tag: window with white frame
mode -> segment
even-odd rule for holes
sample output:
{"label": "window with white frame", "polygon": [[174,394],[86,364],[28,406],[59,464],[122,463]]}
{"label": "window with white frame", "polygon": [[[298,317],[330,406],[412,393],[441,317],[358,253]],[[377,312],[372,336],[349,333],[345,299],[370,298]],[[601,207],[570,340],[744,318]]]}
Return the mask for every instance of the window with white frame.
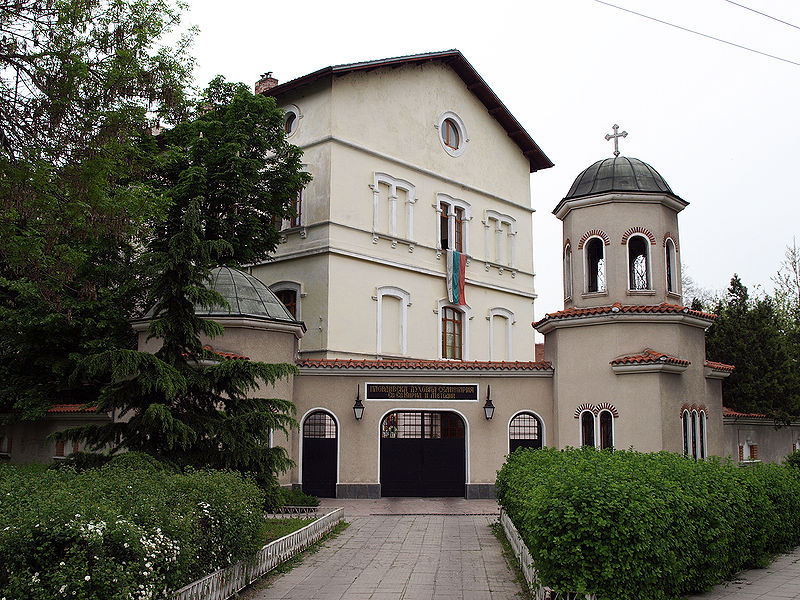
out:
{"label": "window with white frame", "polygon": [[544,427],[540,418],[532,412],[525,411],[516,414],[509,422],[509,453],[513,453],[518,448],[532,448],[536,449],[541,448],[544,444]]}
{"label": "window with white frame", "polygon": [[485,239],[486,259],[497,264],[515,267],[515,256],[514,241],[517,233],[516,220],[511,216],[491,210],[487,210],[483,221],[485,233]]}
{"label": "window with white frame", "polygon": [[706,410],[702,409],[684,409],[681,416],[682,422],[683,444],[683,450],[684,456],[693,458],[695,460],[707,458],[708,452],[707,419]]}
{"label": "window with white frame", "polygon": [[594,447],[595,445],[595,416],[593,412],[589,410],[585,410],[580,415],[579,424],[580,422],[580,445]]}
{"label": "window with white frame", "polygon": [[631,235],[627,241],[628,261],[628,280],[629,290],[638,291],[648,290],[652,289],[650,281],[649,241],[643,235]]}
{"label": "window with white frame", "polygon": [[513,311],[503,308],[497,307],[491,309],[487,318],[489,322],[489,360],[498,361],[505,361],[512,360],[513,353],[512,338],[512,327],[515,322]]}
{"label": "window with white frame", "polygon": [[466,150],[466,144],[469,140],[465,126],[461,118],[455,113],[451,111],[447,111],[441,114],[437,122],[436,127],[439,131],[439,138],[443,148],[451,157],[458,157]]}
{"label": "window with white frame", "polygon": [[453,306],[446,299],[438,300],[437,312],[439,316],[439,323],[440,359],[467,360],[469,356],[469,321],[473,315],[469,306]]}
{"label": "window with white frame", "polygon": [[283,108],[284,112],[284,128],[287,138],[292,137],[297,130],[302,115],[300,110],[296,105],[292,104]]}
{"label": "window with white frame", "polygon": [[301,308],[301,299],[306,295],[302,290],[302,284],[294,281],[282,281],[271,284],[269,287],[287,308],[294,318],[299,321],[302,321]]}
{"label": "window with white frame", "polygon": [[373,194],[373,241],[377,242],[377,234],[387,235],[392,238],[403,239],[410,241],[414,239],[413,224],[413,209],[416,202],[416,193],[415,186],[406,180],[395,178],[385,173],[376,172],[371,187]]}
{"label": "window with white frame", "polygon": [[587,293],[597,293],[606,291],[605,243],[600,237],[591,237],[584,246],[585,264],[585,289]]}
{"label": "window with white frame", "polygon": [[571,246],[568,242],[564,249],[563,265],[564,277],[564,298],[569,300],[572,296],[572,265]]}
{"label": "window with white frame", "polygon": [[469,222],[472,218],[471,207],[467,202],[443,193],[437,193],[435,208],[437,214],[436,225],[436,248],[441,251],[451,249],[462,253],[469,254]]}
{"label": "window with white frame", "polygon": [[613,449],[614,445],[614,438],[613,415],[609,410],[601,410],[598,416],[599,434],[599,449]]}
{"label": "window with white frame", "polygon": [[375,298],[377,302],[377,346],[376,351],[378,355],[407,355],[407,309],[411,304],[409,292],[395,286],[382,286],[377,288]]}
{"label": "window with white frame", "polygon": [[678,294],[678,287],[677,283],[678,279],[677,266],[677,259],[675,243],[672,239],[668,238],[665,245],[666,277],[667,292]]}

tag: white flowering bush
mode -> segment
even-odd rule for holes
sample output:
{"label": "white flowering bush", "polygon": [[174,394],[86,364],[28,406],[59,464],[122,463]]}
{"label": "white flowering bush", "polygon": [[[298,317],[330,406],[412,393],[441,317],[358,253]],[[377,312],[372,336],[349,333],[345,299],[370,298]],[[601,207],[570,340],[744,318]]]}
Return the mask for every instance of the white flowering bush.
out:
{"label": "white flowering bush", "polygon": [[41,600],[57,598],[88,600],[142,600],[165,597],[168,593],[212,571],[252,555],[263,544],[265,521],[260,513],[264,497],[256,485],[231,472],[199,471],[185,474],[145,471],[122,467],[91,469],[79,473],[69,470],[52,471],[34,467],[0,466],[0,585],[0,598]]}

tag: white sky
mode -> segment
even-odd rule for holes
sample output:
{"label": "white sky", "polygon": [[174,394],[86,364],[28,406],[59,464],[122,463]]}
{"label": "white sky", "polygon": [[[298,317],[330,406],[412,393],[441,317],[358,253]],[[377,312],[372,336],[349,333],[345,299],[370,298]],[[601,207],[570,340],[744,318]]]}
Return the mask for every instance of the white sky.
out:
{"label": "white sky", "polygon": [[[550,213],[584,167],[613,154],[613,144],[603,139],[615,122],[630,134],[620,142],[621,153],[647,162],[662,174],[676,194],[691,203],[680,215],[680,254],[684,267],[700,287],[723,291],[735,271],[749,287],[759,284],[771,291],[771,280],[800,226],[800,67],[687,33],[589,0],[533,0],[522,2],[464,0],[450,3],[413,0],[402,2],[331,1],[275,2],[248,0],[190,0],[185,22],[201,28],[193,51],[198,60],[197,83],[202,86],[217,74],[252,85],[264,71],[272,71],[281,83],[330,65],[455,48],[461,51],[556,165],[531,176],[534,209],[534,261],[536,273],[536,318],[563,308],[560,253],[562,224]],[[800,63],[800,30],[773,21],[722,0],[617,0],[614,4]],[[800,3],[795,0],[736,0],[748,6],[800,26]]]}

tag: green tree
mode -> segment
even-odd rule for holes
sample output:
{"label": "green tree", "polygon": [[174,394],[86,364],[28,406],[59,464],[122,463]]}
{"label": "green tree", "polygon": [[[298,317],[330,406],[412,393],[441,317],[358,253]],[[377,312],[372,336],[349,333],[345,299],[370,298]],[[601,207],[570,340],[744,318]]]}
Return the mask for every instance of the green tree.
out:
{"label": "green tree", "polygon": [[151,307],[150,335],[163,343],[155,354],[122,349],[110,350],[85,359],[78,372],[83,381],[104,382],[97,406],[104,411],[112,410],[129,420],[68,430],[63,436],[87,440],[91,446],[142,451],[184,465],[232,468],[254,474],[265,488],[276,483],[275,474],[290,464],[284,448],[269,448],[269,431],[285,431],[296,424],[290,414],[295,408],[286,400],[258,396],[264,387],[296,372],[294,365],[216,359],[202,344],[202,337],[212,338],[224,333],[220,324],[196,316],[194,306],[226,305],[222,296],[206,287],[212,268],[220,263],[237,264],[264,259],[279,240],[272,215],[288,216],[299,189],[310,179],[301,166],[301,151],[285,141],[283,114],[273,99],[253,95],[243,84],[230,84],[219,78],[212,82],[198,105],[197,117],[159,135],[162,153],[151,181],[169,202],[165,219],[156,229],[143,257],[153,279],[148,302]]}
{"label": "green tree", "polygon": [[108,347],[130,346],[135,342],[127,322],[133,308],[141,303],[141,284],[134,260],[163,209],[163,199],[142,176],[152,168],[154,144],[147,143],[153,118],[177,121],[186,111],[186,91],[193,64],[187,53],[191,32],[168,46],[161,41],[178,28],[180,6],[169,0],[0,0],[0,265],[0,412],[12,411],[15,417],[38,419],[53,401],[86,401],[98,393],[89,384],[69,385],[68,376],[82,357]]}
{"label": "green tree", "polygon": [[763,413],[784,421],[800,413],[800,375],[796,367],[796,358],[783,326],[784,318],[776,301],[768,296],[759,296],[752,298],[738,276],[734,275],[726,296],[713,309],[719,316],[706,335],[707,354],[709,359],[735,365],[736,369],[723,384],[724,401],[727,406],[741,411]]}

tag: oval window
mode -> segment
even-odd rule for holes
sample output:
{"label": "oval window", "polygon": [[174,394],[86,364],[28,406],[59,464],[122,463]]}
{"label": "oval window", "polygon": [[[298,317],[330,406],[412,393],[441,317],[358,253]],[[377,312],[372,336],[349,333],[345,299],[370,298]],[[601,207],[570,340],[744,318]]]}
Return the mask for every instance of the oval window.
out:
{"label": "oval window", "polygon": [[287,112],[285,119],[285,134],[289,135],[294,132],[296,125],[297,117],[294,112]]}
{"label": "oval window", "polygon": [[460,138],[457,125],[452,119],[448,118],[443,122],[442,131],[442,140],[446,146],[455,150],[458,150],[460,146]]}

